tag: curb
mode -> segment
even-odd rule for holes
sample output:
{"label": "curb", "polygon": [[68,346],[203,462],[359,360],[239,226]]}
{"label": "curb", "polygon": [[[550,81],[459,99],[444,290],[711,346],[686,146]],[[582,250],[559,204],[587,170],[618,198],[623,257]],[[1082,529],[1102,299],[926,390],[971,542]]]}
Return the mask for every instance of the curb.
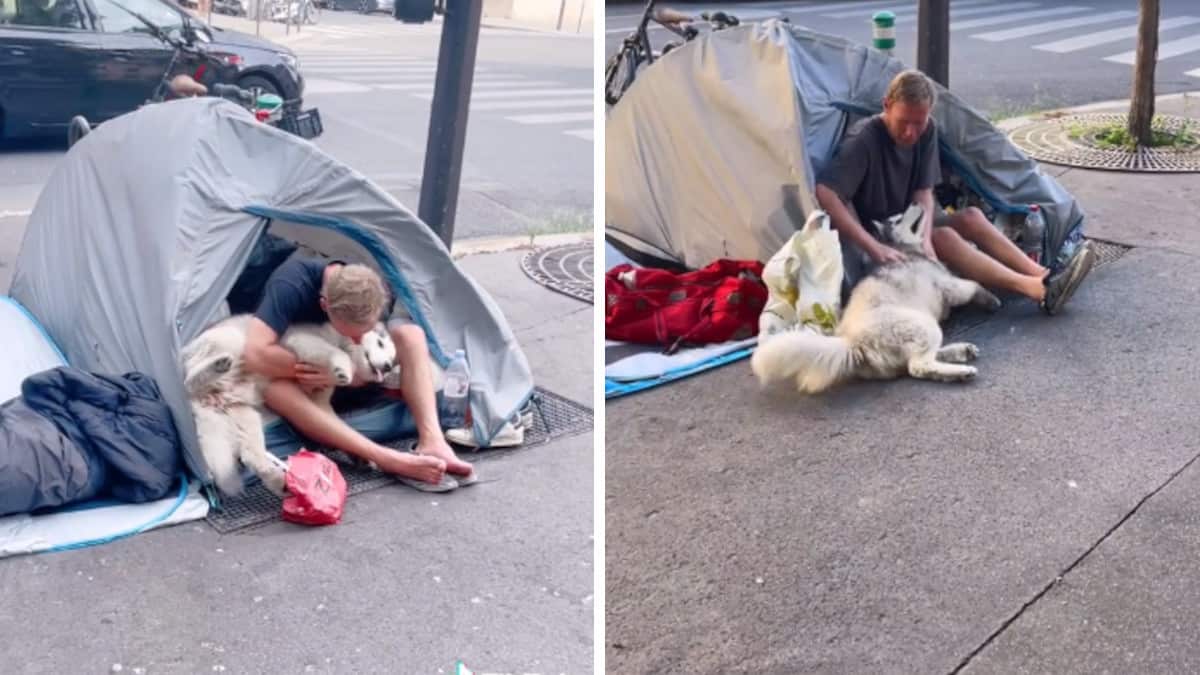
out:
{"label": "curb", "polygon": [[576,243],[583,243],[592,241],[594,236],[592,232],[569,233],[532,236],[483,237],[467,239],[453,243],[451,250],[451,257],[456,260],[470,256],[544,247],[550,247]]}
{"label": "curb", "polygon": [[[1049,109],[1027,115],[1004,119],[993,123],[998,129],[1007,133],[1019,127],[1045,119],[1047,115],[1082,113],[1114,107],[1128,107],[1131,103],[1131,99],[1118,99],[1114,100],[1097,102],[1070,107]],[[1200,90],[1191,91],[1160,95],[1155,97],[1156,103],[1191,97],[1200,98]]]}

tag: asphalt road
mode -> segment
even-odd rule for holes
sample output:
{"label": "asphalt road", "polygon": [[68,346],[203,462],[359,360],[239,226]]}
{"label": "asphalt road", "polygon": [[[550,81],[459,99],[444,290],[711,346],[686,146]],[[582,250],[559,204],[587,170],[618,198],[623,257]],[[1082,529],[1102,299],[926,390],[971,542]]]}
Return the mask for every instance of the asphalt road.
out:
{"label": "asphalt road", "polygon": [[[1045,0],[1014,2],[991,0],[951,0],[950,88],[993,120],[1045,109],[1130,97],[1133,69],[1131,55],[1136,46],[1137,3],[1126,0],[1089,0],[1064,4]],[[871,44],[872,35],[871,15],[879,9],[890,9],[897,14],[897,56],[915,67],[917,47],[916,0],[868,0],[863,2],[843,1],[760,3],[663,3],[694,15],[705,9],[722,8],[750,22],[785,14],[793,24]],[[1200,90],[1200,9],[1188,0],[1161,0],[1159,60],[1156,70],[1156,94]],[[611,55],[640,18],[640,4],[620,3],[606,9],[605,55]],[[656,47],[674,36],[659,28],[650,35]]]}
{"label": "asphalt road", "polygon": [[[484,27],[480,37],[455,231],[455,239],[591,229],[593,180],[592,139],[592,37]],[[441,24],[403,25],[386,16],[324,11],[319,25],[302,28],[307,37],[290,44],[300,57],[307,83],[306,105],[321,108],[326,133],[315,142],[333,156],[359,170],[416,212],[418,206]],[[11,247],[50,172],[66,150],[60,143],[0,147],[0,246]]]}

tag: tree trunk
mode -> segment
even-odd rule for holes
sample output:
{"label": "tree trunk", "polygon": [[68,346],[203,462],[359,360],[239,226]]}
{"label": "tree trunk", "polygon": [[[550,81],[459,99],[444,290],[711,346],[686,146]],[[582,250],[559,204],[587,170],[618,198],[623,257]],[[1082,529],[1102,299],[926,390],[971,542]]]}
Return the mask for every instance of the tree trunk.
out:
{"label": "tree trunk", "polygon": [[1154,81],[1157,56],[1159,15],[1159,0],[1140,0],[1139,7],[1138,40],[1137,45],[1131,106],[1128,121],[1128,132],[1138,145],[1148,147],[1151,143],[1151,123],[1154,116]]}

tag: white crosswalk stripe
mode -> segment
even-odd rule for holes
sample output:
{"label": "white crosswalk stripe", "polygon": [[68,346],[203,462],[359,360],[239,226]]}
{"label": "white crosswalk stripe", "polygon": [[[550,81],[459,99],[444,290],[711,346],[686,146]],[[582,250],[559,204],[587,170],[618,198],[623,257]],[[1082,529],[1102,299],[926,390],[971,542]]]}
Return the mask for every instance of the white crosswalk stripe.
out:
{"label": "white crosswalk stripe", "polygon": [[1065,6],[1046,9],[1011,13],[1002,15],[957,22],[952,21],[949,27],[951,31],[1027,20],[1037,18],[1086,11],[1091,8],[1081,6]]}
{"label": "white crosswalk stripe", "polygon": [[[560,84],[554,81],[517,80],[480,80],[473,82],[473,90],[501,87],[530,86],[550,86]],[[390,91],[412,91],[432,94],[435,84],[431,81],[419,83],[382,83],[375,85],[375,89]],[[476,106],[472,106],[472,111],[479,108]],[[528,101],[524,107],[530,107]]]}
{"label": "white crosswalk stripe", "polygon": [[[955,5],[951,5],[951,18],[957,18],[987,14],[991,14],[1011,10],[1039,7],[1039,3],[1035,2],[1014,2],[1012,3],[991,3],[987,6],[981,7],[974,7],[959,11],[955,10]],[[918,14],[914,14],[897,17],[896,22],[897,25],[916,22],[918,18]]]}
{"label": "white crosswalk stripe", "polygon": [[[813,5],[803,5],[795,7],[780,8],[781,11],[785,11],[789,14],[798,14],[814,12],[830,11],[839,8],[846,8],[853,7],[856,12],[863,10],[872,12],[878,11],[897,4],[895,0],[875,0],[868,2],[850,2],[828,3]],[[736,14],[736,10],[732,13]]]}
{"label": "white crosswalk stripe", "polygon": [[[586,141],[591,141],[591,131],[576,128],[578,122],[592,121],[594,104],[591,88],[566,87],[563,82],[529,78],[510,72],[499,72],[485,66],[477,66],[472,84],[471,112],[498,113],[506,120],[519,124],[544,126],[570,125],[559,133]],[[437,65],[435,60],[375,54],[370,56],[350,53],[332,53],[318,56],[301,54],[301,69],[305,76],[305,94],[367,94],[380,91],[399,92],[426,102],[433,101]]]}
{"label": "white crosswalk stripe", "polygon": [[[1057,53],[1064,53],[1076,51],[1108,43],[1135,38],[1137,34],[1137,27],[1136,22],[1134,24],[1103,31],[1081,35],[1052,42],[1034,45],[1033,49]],[[1172,29],[1200,23],[1200,17],[1184,16],[1160,19],[1159,26],[1159,32]]]}
{"label": "white crosswalk stripe", "polygon": [[[1187,37],[1166,42],[1160,42],[1158,46],[1157,58],[1159,62],[1172,57],[1200,50],[1200,35],[1192,35]],[[1136,57],[1136,49],[1121,54],[1105,57],[1106,61],[1131,65],[1135,63]]]}
{"label": "white crosswalk stripe", "polygon": [[567,122],[577,122],[588,121],[592,119],[592,111],[577,113],[535,114],[515,116],[510,116],[506,118],[523,124],[549,124]]}
{"label": "white crosswalk stripe", "polygon": [[[479,99],[524,98],[538,98],[544,96],[589,95],[593,92],[590,88],[559,88],[555,89],[541,89],[509,90],[501,92],[478,92],[472,94],[472,100]],[[421,94],[416,97],[432,101],[432,94],[425,95]]]}
{"label": "white crosswalk stripe", "polygon": [[1026,37],[1069,28],[1108,22],[1119,19],[1137,18],[1138,11],[1115,11],[1096,15],[1053,21],[1032,26],[1027,26],[972,35],[972,38],[995,42]]}
{"label": "white crosswalk stripe", "polygon": [[[841,10],[820,15],[833,18],[850,18],[868,16],[878,11],[891,11],[897,15],[898,22],[901,14],[913,13],[913,20],[919,8],[916,4],[902,6],[896,5],[869,10],[869,13],[865,14],[863,9],[857,7],[857,2],[853,10]],[[982,8],[981,11],[999,11],[1014,4],[1032,5],[1036,3],[999,3],[995,0],[964,0],[960,2],[956,2],[951,5],[951,14],[962,14],[954,10],[960,7],[968,7],[976,5],[995,5],[994,9],[990,8]]]}

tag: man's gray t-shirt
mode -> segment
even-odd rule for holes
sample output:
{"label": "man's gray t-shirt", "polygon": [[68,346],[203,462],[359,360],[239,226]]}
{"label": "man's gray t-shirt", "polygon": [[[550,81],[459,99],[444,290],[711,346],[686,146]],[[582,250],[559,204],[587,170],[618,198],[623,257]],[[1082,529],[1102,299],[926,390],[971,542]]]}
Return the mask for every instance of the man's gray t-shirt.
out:
{"label": "man's gray t-shirt", "polygon": [[818,182],[825,185],[854,206],[861,224],[875,237],[879,235],[872,223],[903,212],[912,202],[915,191],[932,187],[941,181],[940,163],[937,148],[937,132],[932,119],[919,141],[911,148],[898,147],[890,136],[880,116],[875,115],[858,122],[848,131],[831,161],[818,178]]}

